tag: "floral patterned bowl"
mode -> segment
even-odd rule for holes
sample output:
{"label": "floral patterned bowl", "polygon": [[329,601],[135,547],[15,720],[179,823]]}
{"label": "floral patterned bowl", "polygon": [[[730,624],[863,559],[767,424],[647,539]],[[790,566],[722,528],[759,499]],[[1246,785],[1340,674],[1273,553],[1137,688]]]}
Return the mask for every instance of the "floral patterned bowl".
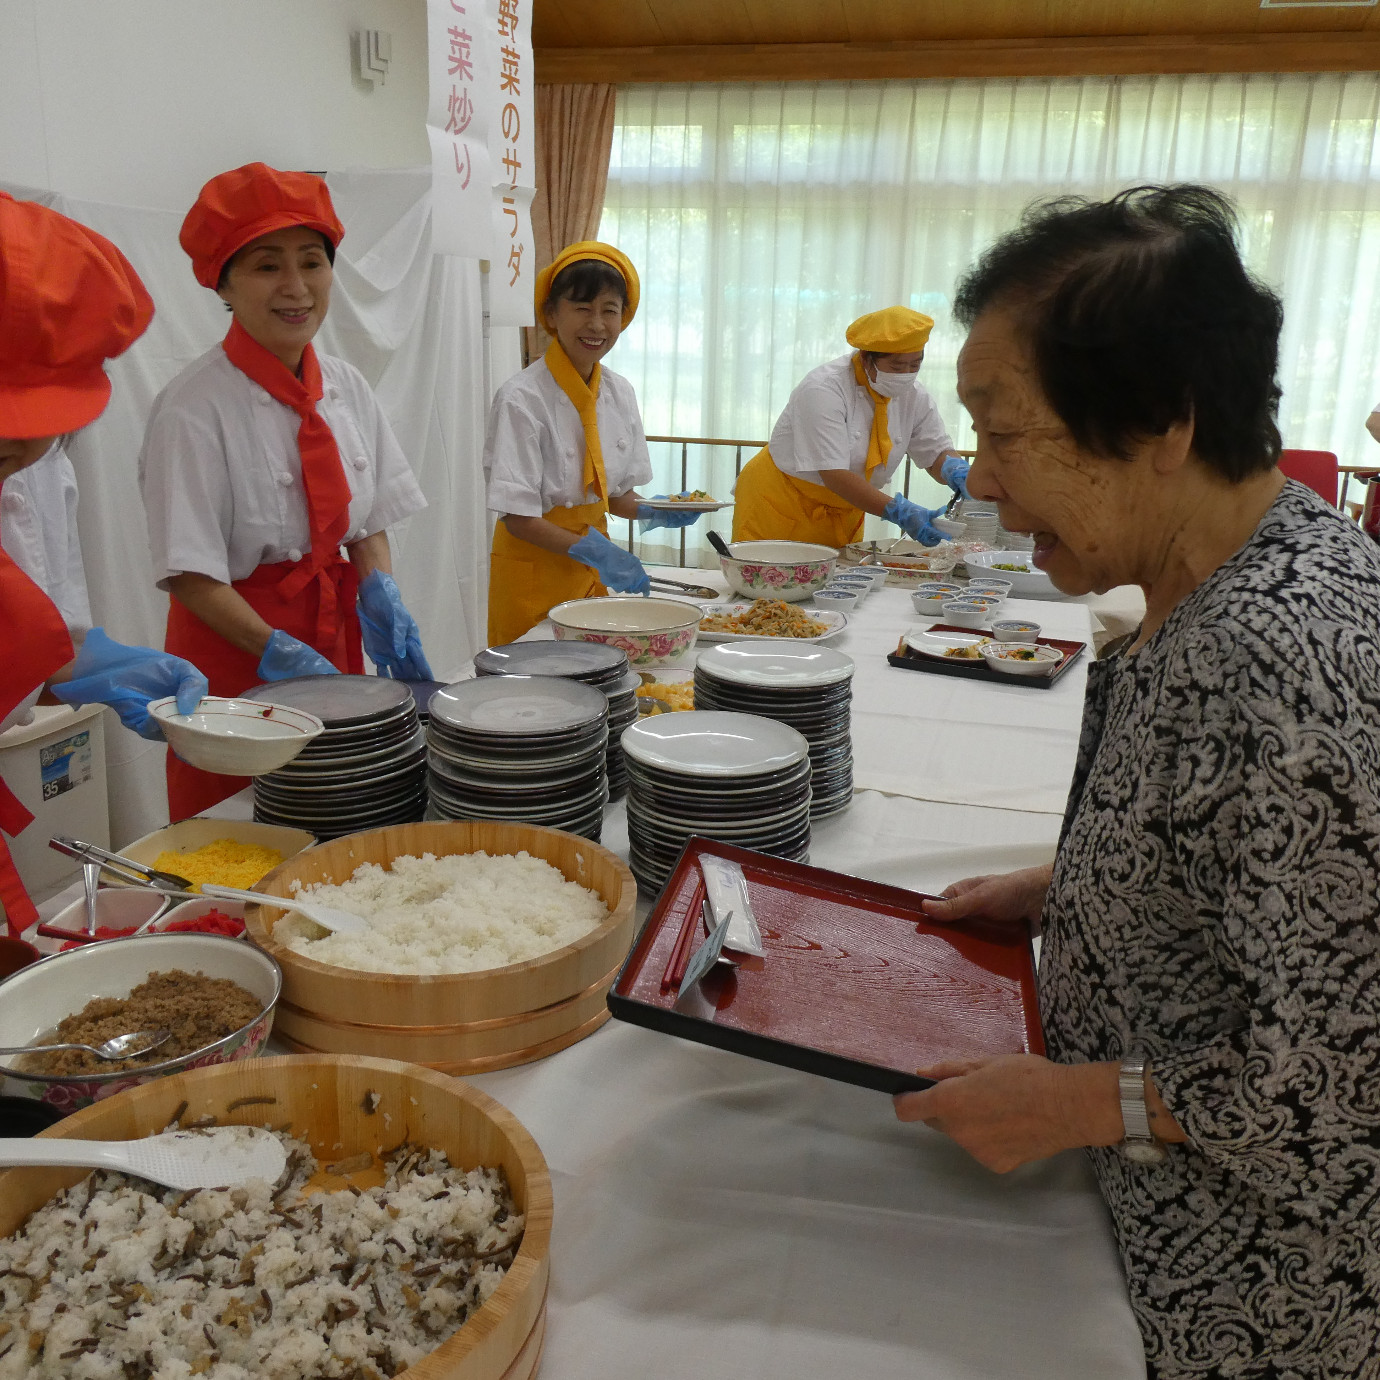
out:
{"label": "floral patterned bowl", "polygon": [[133,1070],[59,1077],[23,1072],[13,1066],[18,1056],[0,1056],[0,1076],[4,1093],[40,1099],[64,1115],[169,1073],[253,1057],[267,1041],[281,987],[281,971],[273,958],[241,940],[198,934],[175,933],[140,936],[94,943],[46,957],[0,983],[0,1047],[36,1044],[64,1019],[97,997],[122,998],[153,973],[179,970],[232,980],[259,999],[263,1009],[251,1022],[212,1044],[188,1054]]}
{"label": "floral patterned bowl", "polygon": [[681,661],[695,644],[702,611],[697,605],[675,599],[610,596],[566,601],[552,608],[548,614],[558,640],[579,640],[603,643],[623,650],[632,666],[666,665]]}
{"label": "floral patterned bowl", "polygon": [[838,560],[838,551],[834,548],[817,544],[789,541],[762,540],[731,543],[731,557],[720,556],[720,564],[732,592],[750,598],[772,598],[798,603],[808,598],[828,581]]}

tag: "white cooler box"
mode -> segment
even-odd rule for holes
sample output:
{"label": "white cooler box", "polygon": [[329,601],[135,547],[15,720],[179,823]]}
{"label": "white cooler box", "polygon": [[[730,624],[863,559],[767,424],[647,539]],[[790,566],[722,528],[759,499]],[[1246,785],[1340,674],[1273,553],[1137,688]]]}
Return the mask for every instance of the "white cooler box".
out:
{"label": "white cooler box", "polygon": [[54,834],[66,834],[108,848],[109,832],[103,706],[89,705],[80,708],[36,706],[32,724],[13,727],[0,735],[0,777],[34,816],[33,822],[15,839],[7,840],[17,868],[32,898],[38,903],[65,887],[79,872],[78,862],[49,848],[48,841]]}

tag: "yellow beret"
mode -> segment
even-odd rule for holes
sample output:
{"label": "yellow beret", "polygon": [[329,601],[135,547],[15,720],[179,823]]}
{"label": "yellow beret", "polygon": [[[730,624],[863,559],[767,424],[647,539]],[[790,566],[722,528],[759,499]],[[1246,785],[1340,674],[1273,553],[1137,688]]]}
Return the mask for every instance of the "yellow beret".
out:
{"label": "yellow beret", "polygon": [[934,325],[933,319],[908,307],[893,306],[858,317],[849,327],[846,334],[846,341],[856,349],[881,353],[911,353],[923,350]]}
{"label": "yellow beret", "polygon": [[572,244],[561,250],[552,263],[540,272],[536,278],[534,295],[537,317],[540,322],[555,277],[565,268],[576,262],[592,260],[606,264],[620,273],[626,283],[626,297],[621,326],[626,327],[635,316],[640,296],[640,282],[632,262],[618,249],[606,243],[594,241],[583,241]]}

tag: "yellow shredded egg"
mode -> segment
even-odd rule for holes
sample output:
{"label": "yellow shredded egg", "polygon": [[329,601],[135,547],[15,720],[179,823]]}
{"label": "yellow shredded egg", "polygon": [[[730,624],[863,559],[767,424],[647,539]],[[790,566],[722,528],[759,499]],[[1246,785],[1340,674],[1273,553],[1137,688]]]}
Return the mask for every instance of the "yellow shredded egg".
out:
{"label": "yellow shredded egg", "polygon": [[189,852],[162,851],[154,862],[155,869],[182,875],[195,883],[192,889],[199,892],[203,882],[244,889],[250,888],[269,871],[283,861],[284,856],[280,851],[224,837]]}
{"label": "yellow shredded egg", "polygon": [[672,710],[694,710],[694,686],[692,681],[670,683],[654,682],[640,686],[635,693],[640,697],[658,699],[668,704]]}

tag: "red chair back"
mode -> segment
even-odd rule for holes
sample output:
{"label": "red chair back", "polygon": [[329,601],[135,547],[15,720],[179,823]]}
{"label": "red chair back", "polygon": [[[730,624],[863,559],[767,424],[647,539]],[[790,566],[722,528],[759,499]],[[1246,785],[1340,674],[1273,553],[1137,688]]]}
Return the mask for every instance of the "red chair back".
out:
{"label": "red chair back", "polygon": [[1334,453],[1322,451],[1283,449],[1280,455],[1278,466],[1287,477],[1299,481],[1316,492],[1332,505],[1338,505],[1338,458]]}

